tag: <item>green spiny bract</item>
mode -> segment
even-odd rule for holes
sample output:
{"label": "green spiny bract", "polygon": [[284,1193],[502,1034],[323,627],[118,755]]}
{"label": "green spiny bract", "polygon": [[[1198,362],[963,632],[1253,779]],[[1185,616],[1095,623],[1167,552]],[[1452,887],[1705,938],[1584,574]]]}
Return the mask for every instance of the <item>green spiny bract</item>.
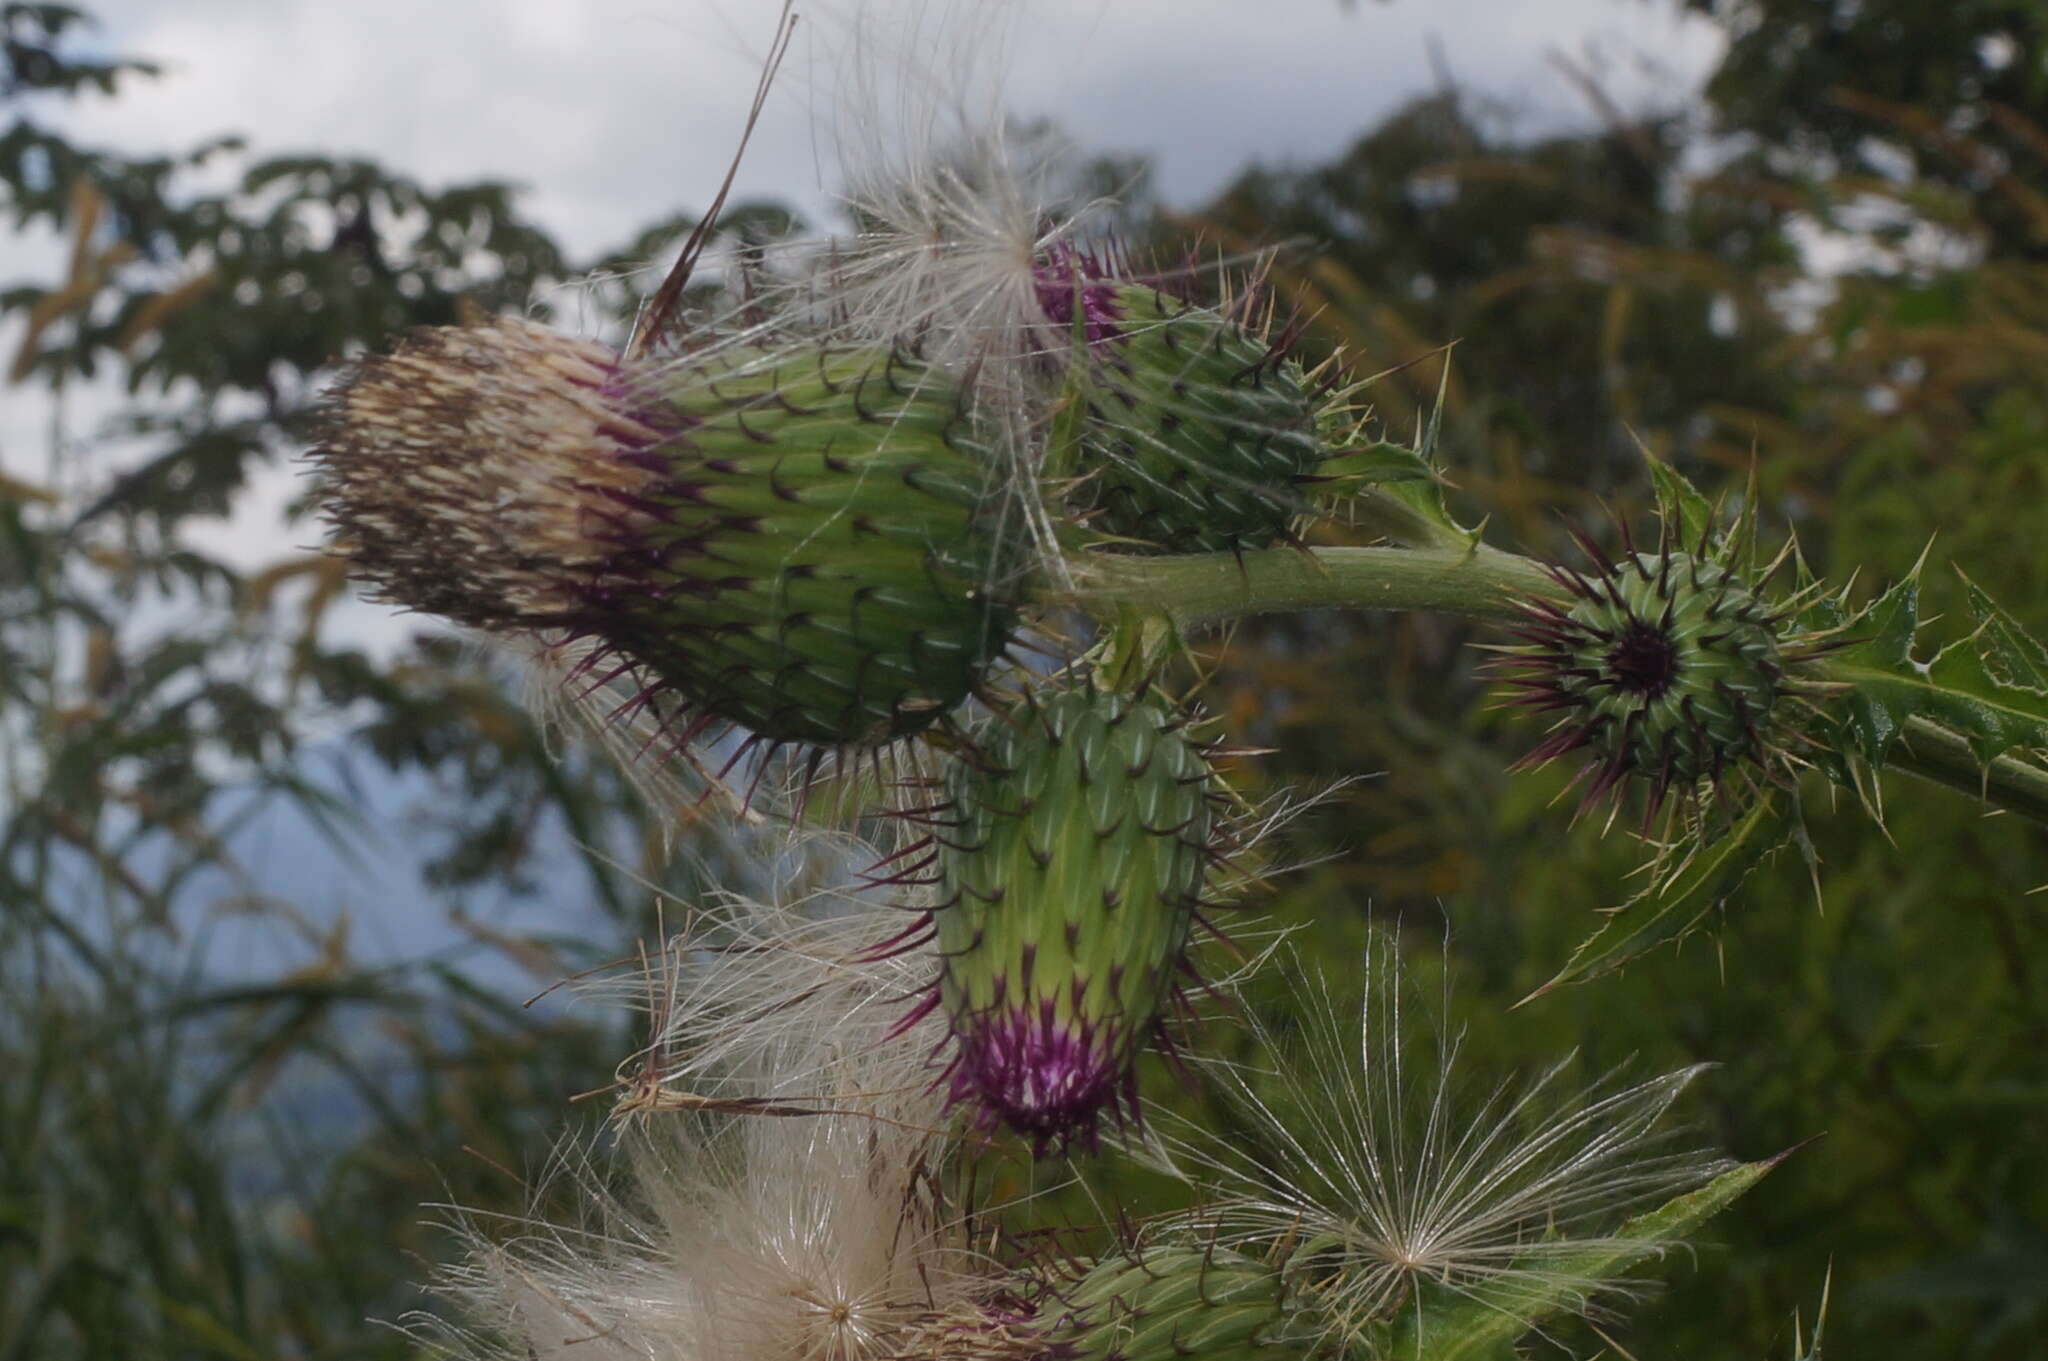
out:
{"label": "green spiny bract", "polygon": [[943,962],[937,999],[947,1010],[956,1045],[952,1095],[977,1105],[983,1124],[1006,1123],[1044,1147],[1092,1137],[1105,1108],[1125,1117],[1135,1112],[1133,1065],[1175,987],[1215,851],[1219,786],[1203,747],[1188,736],[1186,714],[1155,692],[1133,695],[1100,690],[1084,681],[1028,697],[989,720],[947,777],[948,814],[940,823],[938,942]]}
{"label": "green spiny bract", "polygon": [[656,364],[624,366],[609,351],[515,320],[488,327],[417,332],[391,356],[365,359],[335,394],[322,449],[329,505],[347,551],[388,598],[469,624],[590,640],[589,677],[631,676],[644,694],[679,698],[692,734],[715,722],[733,722],[772,742],[875,744],[917,732],[968,696],[1004,645],[1014,617],[1004,593],[1015,573],[989,509],[988,469],[959,385],[909,354],[882,349],[712,347]]}
{"label": "green spiny bract", "polygon": [[[1083,411],[1071,466],[1054,470],[1072,476],[1065,499],[1091,530],[1137,551],[1174,553],[1260,549],[1285,541],[1305,502],[1302,490],[1323,460],[1311,383],[1286,353],[1285,339],[1271,340],[1247,320],[1258,294],[1252,290],[1221,310],[1194,305],[1142,284],[1086,284],[1082,303],[1088,317],[1084,354],[1070,370]],[[1055,287],[1041,285],[1049,310]]]}
{"label": "green spiny bract", "polygon": [[1282,1272],[1247,1256],[1219,1248],[1156,1247],[1105,1259],[1081,1270],[1077,1281],[1057,1293],[1055,1308],[1065,1311],[1050,1337],[1054,1354],[1086,1361],[1175,1361],[1192,1355],[1210,1361],[1278,1354],[1298,1357],[1308,1353],[1298,1339],[1282,1339],[1290,1303]]}
{"label": "green spiny bract", "polygon": [[1587,752],[1585,801],[1594,802],[1632,777],[1648,780],[1651,812],[1671,790],[1692,791],[1703,780],[1717,782],[1732,768],[1770,766],[1775,757],[1784,696],[1804,690],[1787,668],[1813,654],[1800,650],[1808,640],[1780,637],[1781,613],[1774,613],[1730,567],[1707,556],[1668,550],[1626,553],[1617,561],[1594,552],[1598,568],[1589,575],[1555,568],[1552,575],[1571,596],[1570,602],[1526,601],[1528,622],[1516,632],[1531,645],[1508,655],[1503,664],[1525,707],[1559,715],[1549,735],[1520,764],[1534,766],[1575,751]]}

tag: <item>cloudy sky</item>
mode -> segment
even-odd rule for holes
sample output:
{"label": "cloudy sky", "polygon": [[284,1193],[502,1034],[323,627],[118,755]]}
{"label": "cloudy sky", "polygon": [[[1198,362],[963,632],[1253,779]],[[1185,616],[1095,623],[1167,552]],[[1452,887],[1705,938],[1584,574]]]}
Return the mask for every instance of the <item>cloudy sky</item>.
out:
{"label": "cloudy sky", "polygon": [[[359,151],[433,182],[501,176],[530,186],[532,208],[577,251],[595,251],[660,215],[705,201],[722,172],[780,6],[775,0],[137,0],[95,0],[109,47],[164,60],[167,78],[77,117],[79,131],[124,146],[180,147],[212,132],[245,131],[260,148]],[[1458,84],[1506,102],[1536,128],[1589,122],[1589,108],[1551,64],[1550,53],[1595,58],[1625,108],[1665,99],[1694,85],[1718,52],[1715,31],[1659,0],[1176,0],[870,0],[865,8],[899,22],[913,17],[951,37],[992,25],[954,14],[1007,14],[1006,103],[1023,116],[1050,115],[1092,149],[1152,154],[1166,194],[1182,202],[1198,200],[1251,158],[1327,158],[1398,103],[1437,84],[1430,45]],[[834,170],[817,145],[814,96],[836,40],[827,2],[844,12],[848,0],[813,0],[769,114],[743,169],[740,192],[822,203]]]}

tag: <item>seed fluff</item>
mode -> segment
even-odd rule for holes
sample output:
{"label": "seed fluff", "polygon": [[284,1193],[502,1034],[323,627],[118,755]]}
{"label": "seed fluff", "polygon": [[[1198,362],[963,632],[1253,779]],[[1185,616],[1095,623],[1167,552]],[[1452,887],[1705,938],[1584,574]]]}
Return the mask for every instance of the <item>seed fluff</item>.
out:
{"label": "seed fluff", "polygon": [[1633,1084],[1610,1075],[1583,1087],[1571,1082],[1572,1055],[1525,1080],[1471,1088],[1460,1063],[1460,1039],[1415,1015],[1390,939],[1374,939],[1367,950],[1363,1000],[1347,1009],[1318,975],[1305,978],[1296,990],[1305,1027],[1297,1046],[1255,1023],[1254,1048],[1276,1056],[1271,1070],[1205,1062],[1234,1132],[1228,1137],[1178,1119],[1163,1120],[1152,1152],[1163,1164],[1199,1181],[1214,1201],[1177,1219],[1182,1235],[1254,1255],[1287,1252],[1298,1285],[1315,1293],[1332,1337],[1348,1338],[1422,1304],[1425,1284],[1511,1311],[1560,1298],[1581,1312],[1628,1286],[1574,1272],[1572,1263],[1589,1249],[1618,1244],[1610,1235],[1627,1215],[1703,1184],[1727,1164],[1677,1146],[1659,1126],[1670,1105],[1702,1069],[1695,1066]]}

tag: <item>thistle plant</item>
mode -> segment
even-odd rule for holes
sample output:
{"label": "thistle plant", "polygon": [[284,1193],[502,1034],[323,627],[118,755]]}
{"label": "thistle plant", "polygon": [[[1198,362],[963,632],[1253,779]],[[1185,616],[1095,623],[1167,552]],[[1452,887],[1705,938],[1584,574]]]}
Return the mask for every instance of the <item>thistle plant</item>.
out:
{"label": "thistle plant", "polygon": [[[1625,1300],[1634,1269],[1758,1180],[1771,1162],[1726,1163],[1665,1141],[1662,1120],[1699,1071],[1573,1087],[1569,1060],[1467,1097],[1453,1039],[1415,1029],[1385,944],[1369,953],[1360,1025],[1344,1019],[1348,987],[1289,980],[1304,1050],[1267,1071],[1207,1058],[1199,1026],[1172,1044],[1230,1113],[1229,1134],[1153,1116],[1138,1064],[1176,1007],[1207,912],[1245,885],[1229,861],[1258,839],[1217,765],[1223,733],[1197,726],[1199,632],[1252,614],[1324,607],[1434,611],[1503,626],[1492,666],[1508,701],[1549,718],[1520,767],[1576,757],[1583,803],[1640,808],[1649,886],[1609,915],[1556,981],[1589,979],[1684,931],[1797,831],[1802,790],[1828,778],[1879,812],[1874,773],[1888,764],[2048,822],[2048,652],[1978,592],[1976,633],[1921,661],[1912,577],[1870,602],[1813,575],[1790,538],[1768,555],[1753,493],[1720,507],[1656,464],[1657,527],[1620,521],[1618,548],[1581,536],[1587,566],[1550,563],[1496,548],[1449,513],[1434,421],[1406,444],[1378,426],[1343,355],[1309,355],[1250,260],[1209,272],[1151,266],[1045,192],[1058,178],[991,127],[968,126],[954,143],[849,175],[861,231],[844,244],[804,247],[733,308],[677,308],[694,253],[657,293],[635,342],[615,349],[517,320],[417,334],[342,380],[316,458],[339,549],[383,596],[481,630],[581,649],[571,683],[652,707],[675,749],[802,748],[801,788],[825,752],[898,753],[851,780],[856,825],[832,857],[850,887],[765,906],[728,898],[664,951],[651,1045],[626,1068],[621,1112],[636,1131],[682,1121],[687,1157],[642,1159],[651,1228],[609,1204],[597,1235],[479,1248],[459,1287],[518,1354],[936,1357],[1505,1357],[1528,1330]],[[1026,1241],[976,1169],[1010,1151],[1032,1159],[1143,1154],[1185,1176],[1196,1203],[1164,1219]],[[794,837],[818,836],[816,808],[769,793],[752,814]]]}

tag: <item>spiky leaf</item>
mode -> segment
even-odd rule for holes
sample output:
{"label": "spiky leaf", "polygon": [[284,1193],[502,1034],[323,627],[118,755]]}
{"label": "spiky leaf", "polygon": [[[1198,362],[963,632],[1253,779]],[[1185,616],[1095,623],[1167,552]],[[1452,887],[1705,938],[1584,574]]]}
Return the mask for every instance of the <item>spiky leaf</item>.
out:
{"label": "spiky leaf", "polygon": [[1660,517],[1682,545],[1698,545],[1706,541],[1714,526],[1715,516],[1712,504],[1677,470],[1645,449],[1644,455]]}
{"label": "spiky leaf", "polygon": [[1506,1291],[1490,1292],[1484,1287],[1463,1296],[1427,1293],[1408,1308],[1385,1355],[1422,1361],[1515,1361],[1517,1340],[1552,1316],[1583,1305],[1582,1282],[1613,1280],[1689,1234],[1759,1182],[1781,1160],[1777,1158],[1735,1166],[1710,1183],[1629,1221],[1613,1236],[1577,1257],[1550,1264],[1558,1280],[1574,1284],[1548,1292],[1521,1278]]}
{"label": "spiky leaf", "polygon": [[1565,984],[1582,982],[1612,972],[1647,952],[1687,935],[1758,867],[1787,844],[1791,826],[1787,808],[1791,795],[1783,790],[1767,790],[1743,816],[1718,836],[1698,847],[1671,871],[1657,875],[1651,886],[1608,913],[1602,925],[1576,949],[1567,964],[1526,1001]]}
{"label": "spiky leaf", "polygon": [[1354,418],[1341,423],[1319,415],[1322,438],[1336,451],[1317,472],[1320,478],[1349,499],[1342,507],[1355,522],[1398,544],[1412,547],[1471,548],[1479,544],[1480,532],[1459,524],[1450,513],[1443,494],[1444,477],[1435,451],[1439,442],[1449,368],[1446,363],[1435,407],[1412,447],[1393,441],[1359,439],[1363,422]]}
{"label": "spiky leaf", "polygon": [[1983,763],[2009,751],[2048,749],[2048,651],[1974,583],[1967,583],[1968,599],[1977,626],[1970,636],[1950,642],[1924,662],[1913,655],[1921,632],[1919,567],[1841,625],[1858,640],[1826,661],[1826,677],[1853,687],[1842,702],[1833,733],[1841,746],[1875,767],[1882,767],[1910,719],[1924,718],[1964,736],[1977,759]]}

